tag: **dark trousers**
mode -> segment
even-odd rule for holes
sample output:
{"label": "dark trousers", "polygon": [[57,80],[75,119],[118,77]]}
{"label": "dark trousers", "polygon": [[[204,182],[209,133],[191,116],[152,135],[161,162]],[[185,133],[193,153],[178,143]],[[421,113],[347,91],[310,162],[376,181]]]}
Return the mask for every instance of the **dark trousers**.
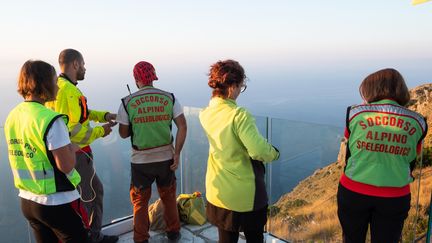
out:
{"label": "dark trousers", "polygon": [[76,165],[75,167],[81,177],[81,181],[78,186],[81,196],[84,207],[87,211],[89,219],[91,238],[93,242],[98,242],[102,240],[103,236],[101,232],[102,227],[103,205],[103,197],[104,193],[103,186],[99,178],[95,172],[93,165],[93,159],[92,153],[76,153]]}
{"label": "dark trousers", "polygon": [[[219,241],[217,242],[222,243],[237,243],[238,241],[239,236],[239,232],[233,232],[224,230],[220,228],[218,228]],[[246,242],[249,243],[263,243],[263,230],[259,230],[255,231],[245,231],[244,233],[246,238]]]}
{"label": "dark trousers", "polygon": [[174,172],[170,169],[170,165],[173,163],[173,160],[144,164],[131,164],[132,180],[130,191],[130,198],[133,205],[134,225],[134,234],[133,238],[135,242],[143,242],[149,239],[149,226],[148,205],[151,195],[151,186],[154,181],[156,181],[157,188],[164,208],[164,217],[167,232],[180,232],[180,223],[177,206],[176,197],[176,180]]}
{"label": "dark trousers", "polygon": [[88,235],[78,209],[73,207],[73,203],[79,205],[79,200],[66,204],[51,206],[42,205],[32,201],[24,199],[21,199],[21,208],[24,215],[28,221],[34,232],[35,238],[38,243],[58,243],[59,239],[63,243],[84,243],[88,242]]}
{"label": "dark trousers", "polygon": [[343,231],[343,243],[364,243],[369,225],[371,234],[371,243],[395,243],[399,242],[403,226],[404,221],[408,215],[410,207],[410,202],[411,196],[407,195],[402,197],[390,198],[368,196],[351,191],[339,184],[337,196],[338,210],[338,215]]}

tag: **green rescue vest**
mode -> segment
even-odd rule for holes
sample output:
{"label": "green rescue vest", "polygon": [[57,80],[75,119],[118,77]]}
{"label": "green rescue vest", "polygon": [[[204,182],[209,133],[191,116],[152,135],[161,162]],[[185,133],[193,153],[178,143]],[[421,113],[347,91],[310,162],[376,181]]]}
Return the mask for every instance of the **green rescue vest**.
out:
{"label": "green rescue vest", "polygon": [[395,102],[390,100],[382,100],[374,103],[348,107],[347,114],[347,126],[349,134],[347,156],[347,164],[345,170],[345,175],[355,181],[375,186],[396,187],[402,187],[412,182],[410,164],[414,163],[417,155],[416,150],[418,143],[425,137],[427,130],[427,124],[423,116],[417,113],[401,106]]}
{"label": "green rescue vest", "polygon": [[172,144],[172,138],[171,131],[173,115],[173,107],[175,99],[173,94],[150,86],[146,86],[129,96],[123,98],[122,102],[129,117],[129,121],[131,125],[131,140],[133,148],[140,150],[150,149],[167,145]]}
{"label": "green rescue vest", "polygon": [[7,141],[9,158],[10,164],[14,178],[14,183],[17,188],[37,194],[51,194],[57,192],[74,190],[80,181],[80,176],[75,169],[67,176],[57,168],[52,154],[48,149],[46,143],[46,137],[50,127],[58,117],[66,117],[47,108],[41,104],[36,102],[23,102],[13,109],[8,116],[5,125],[5,136]]}

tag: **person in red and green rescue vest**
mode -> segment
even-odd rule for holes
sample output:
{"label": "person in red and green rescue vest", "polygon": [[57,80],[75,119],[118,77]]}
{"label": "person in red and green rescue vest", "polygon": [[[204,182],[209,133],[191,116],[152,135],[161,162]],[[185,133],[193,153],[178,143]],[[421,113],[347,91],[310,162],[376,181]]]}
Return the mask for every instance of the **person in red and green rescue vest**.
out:
{"label": "person in red and green rescue vest", "polygon": [[[118,112],[117,121],[119,125],[119,133],[122,138],[130,137],[132,146],[130,199],[133,205],[134,225],[134,234],[133,238],[135,242],[148,242],[149,236],[149,227],[148,204],[151,194],[151,185],[155,180],[164,209],[164,219],[166,223],[166,232],[169,240],[176,240],[180,238],[180,224],[176,201],[176,182],[175,171],[178,167],[180,154],[186,137],[187,127],[182,107],[174,94],[154,87],[152,82],[158,79],[153,65],[142,60],[134,66],[133,73],[137,86],[139,90],[122,99]],[[174,147],[171,130],[173,120],[177,128],[176,137]]]}
{"label": "person in red and green rescue vest", "polygon": [[246,77],[244,69],[236,60],[226,60],[217,62],[211,66],[209,74],[208,84],[212,89],[212,97],[208,106],[200,112],[199,119],[209,141],[209,151],[206,176],[206,193],[207,203],[206,212],[208,221],[218,227],[219,243],[227,243],[238,242],[239,232],[244,232],[247,243],[263,242],[263,230],[267,220],[267,212],[268,200],[264,178],[265,168],[263,163],[279,159],[279,153],[258,131],[254,117],[244,108],[237,106],[236,100],[247,87],[245,81]]}
{"label": "person in red and green rescue vest", "polygon": [[413,180],[411,173],[415,165],[417,155],[422,152],[422,141],[427,132],[427,124],[425,118],[419,114],[404,107],[410,99],[409,91],[402,76],[396,69],[383,69],[371,74],[364,79],[359,88],[360,94],[365,103],[348,107],[347,111],[345,136],[347,140],[346,165],[341,177],[337,195],[338,215],[343,231],[343,239],[345,243],[365,242],[367,230],[370,229],[372,243],[397,243],[400,239],[404,221],[410,208],[410,184]]}
{"label": "person in red and green rescue vest", "polygon": [[85,212],[80,202],[80,196],[76,188],[81,179],[74,167],[76,162],[74,148],[71,144],[66,124],[67,117],[45,107],[44,103],[55,99],[58,88],[56,84],[56,73],[54,67],[45,62],[29,60],[22,66],[18,81],[18,93],[23,96],[25,101],[18,105],[9,113],[4,127],[8,150],[10,164],[13,174],[15,187],[19,188],[19,196],[21,200],[21,209],[33,230],[37,243],[52,242],[75,243],[88,242],[88,226]]}
{"label": "person in red and green rescue vest", "polygon": [[[64,49],[59,55],[58,59],[61,71],[57,81],[59,89],[56,99],[46,103],[46,106],[59,113],[67,115],[69,119],[67,126],[70,133],[70,138],[73,143],[78,145],[80,148],[76,153],[76,169],[80,173],[82,180],[78,187],[80,189],[82,202],[88,213],[89,217],[91,238],[93,243],[113,243],[118,241],[118,236],[102,234],[103,202],[103,186],[94,168],[93,157],[93,153],[90,146],[95,140],[106,136],[112,132],[111,127],[115,125],[114,121],[117,115],[106,111],[98,111],[93,109],[89,109],[86,98],[77,86],[79,81],[84,80],[86,71],[84,58],[81,53],[73,49]],[[92,126],[90,121],[93,121],[106,124],[100,125]]]}

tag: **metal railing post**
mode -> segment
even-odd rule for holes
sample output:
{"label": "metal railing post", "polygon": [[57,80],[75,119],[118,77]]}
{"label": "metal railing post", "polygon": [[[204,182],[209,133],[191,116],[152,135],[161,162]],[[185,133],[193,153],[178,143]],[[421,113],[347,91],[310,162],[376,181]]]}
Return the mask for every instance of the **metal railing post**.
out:
{"label": "metal railing post", "polygon": [[[269,207],[272,203],[272,168],[271,163],[267,163],[269,164],[266,164],[266,172],[267,170],[266,177],[266,182],[268,190],[269,203]],[[271,143],[272,143],[272,120],[270,117],[266,117],[266,137],[268,142]],[[266,228],[267,234],[271,231],[272,227],[271,226],[271,220],[269,220],[268,219]],[[271,216],[271,211],[269,211],[269,212]]]}

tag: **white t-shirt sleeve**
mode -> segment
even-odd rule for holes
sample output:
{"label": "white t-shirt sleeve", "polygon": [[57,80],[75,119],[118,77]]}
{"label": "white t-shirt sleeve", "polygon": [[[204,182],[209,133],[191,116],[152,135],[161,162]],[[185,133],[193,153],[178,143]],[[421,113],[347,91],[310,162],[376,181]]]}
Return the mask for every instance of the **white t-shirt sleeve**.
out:
{"label": "white t-shirt sleeve", "polygon": [[69,134],[68,129],[65,123],[61,117],[58,117],[54,122],[48,132],[47,136],[47,140],[48,150],[54,150],[65,146],[71,143],[69,136]]}
{"label": "white t-shirt sleeve", "polygon": [[183,114],[183,108],[181,104],[180,103],[176,97],[173,108],[173,118],[176,118],[182,114]]}
{"label": "white t-shirt sleeve", "polygon": [[119,107],[116,119],[116,123],[117,122],[123,125],[129,125],[129,118],[127,113],[124,107],[122,102]]}

